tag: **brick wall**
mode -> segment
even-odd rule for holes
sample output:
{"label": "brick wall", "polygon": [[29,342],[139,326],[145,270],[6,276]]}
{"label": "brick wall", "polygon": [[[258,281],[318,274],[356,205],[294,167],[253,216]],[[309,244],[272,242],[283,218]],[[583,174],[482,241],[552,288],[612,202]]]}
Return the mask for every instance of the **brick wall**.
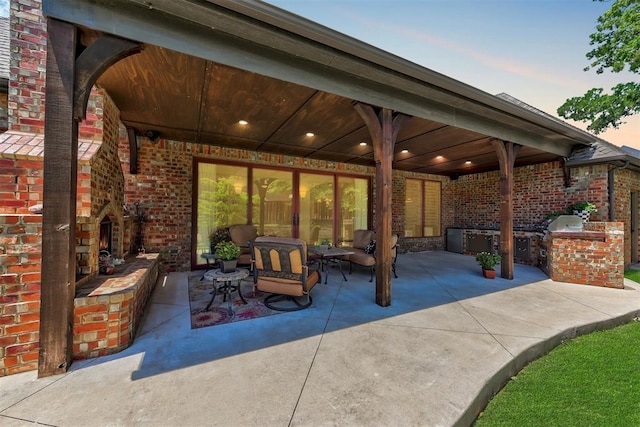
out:
{"label": "brick wall", "polygon": [[0,132],[6,131],[8,128],[8,94],[0,91]]}
{"label": "brick wall", "polygon": [[[575,168],[571,170],[570,187],[565,187],[563,170],[559,162],[546,163],[515,168],[514,173],[514,227],[533,227],[543,221],[546,215],[555,211],[563,211],[573,203],[587,200],[596,204],[598,212],[593,214],[591,220],[598,221],[607,219],[608,204],[607,183],[607,166],[603,165]],[[451,190],[447,192],[447,196],[453,198],[453,226],[465,228],[499,228],[500,195],[499,184],[499,173],[496,171],[460,177],[457,181],[452,181]]]}
{"label": "brick wall", "polygon": [[555,281],[619,288],[624,288],[624,224],[620,222],[590,222],[585,224],[584,232],[569,233],[557,232],[549,233],[547,245],[548,249],[548,269],[550,278]]}
{"label": "brick wall", "polygon": [[0,214],[30,214],[28,207],[42,203],[43,185],[43,180],[42,176],[43,168],[43,163],[42,159],[23,158],[14,154],[4,153],[0,155]]}
{"label": "brick wall", "polygon": [[627,169],[619,169],[614,172],[614,201],[615,199],[614,210],[615,220],[624,223],[624,230],[625,246],[624,250],[625,256],[625,267],[631,263],[631,251],[632,245],[640,246],[640,239],[636,239],[636,241],[632,241],[631,236],[631,192],[640,192],[640,173],[634,172]]}
{"label": "brick wall", "polygon": [[0,216],[0,376],[36,369],[38,361],[39,335],[41,245],[41,215],[4,215]]}
{"label": "brick wall", "polygon": [[8,96],[9,120],[9,129],[38,134],[44,134],[45,82],[46,56],[46,24],[42,14],[40,0],[10,0],[10,76]]}

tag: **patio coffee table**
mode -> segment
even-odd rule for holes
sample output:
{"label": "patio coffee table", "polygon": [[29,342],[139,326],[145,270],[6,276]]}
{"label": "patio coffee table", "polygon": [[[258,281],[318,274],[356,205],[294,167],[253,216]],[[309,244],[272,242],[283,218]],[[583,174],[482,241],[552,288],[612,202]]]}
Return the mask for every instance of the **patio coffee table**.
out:
{"label": "patio coffee table", "polygon": [[309,246],[308,251],[318,256],[320,260],[321,267],[321,271],[325,272],[325,279],[324,283],[327,284],[328,274],[328,265],[330,261],[334,261],[338,266],[338,268],[345,282],[347,280],[342,267],[341,259],[346,255],[354,254],[354,251],[348,249],[333,247],[327,248],[319,246]]}
{"label": "patio coffee table", "polygon": [[205,310],[209,309],[219,291],[224,294],[224,299],[226,299],[228,304],[228,312],[230,316],[234,314],[232,307],[232,300],[231,295],[233,291],[237,291],[240,298],[245,305],[247,304],[241,292],[241,280],[249,276],[249,272],[247,269],[239,268],[233,272],[227,273],[222,273],[220,269],[215,269],[205,272],[203,278],[207,280],[211,280],[213,285],[212,297]]}

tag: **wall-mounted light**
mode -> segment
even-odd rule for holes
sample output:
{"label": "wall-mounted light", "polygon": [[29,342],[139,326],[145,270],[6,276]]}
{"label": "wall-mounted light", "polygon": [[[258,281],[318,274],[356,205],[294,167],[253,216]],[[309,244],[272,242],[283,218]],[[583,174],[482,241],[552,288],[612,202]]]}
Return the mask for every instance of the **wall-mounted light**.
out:
{"label": "wall-mounted light", "polygon": [[160,134],[158,131],[152,130],[147,130],[149,131],[145,131],[142,135],[149,139],[152,143],[156,143],[158,142],[160,138]]}

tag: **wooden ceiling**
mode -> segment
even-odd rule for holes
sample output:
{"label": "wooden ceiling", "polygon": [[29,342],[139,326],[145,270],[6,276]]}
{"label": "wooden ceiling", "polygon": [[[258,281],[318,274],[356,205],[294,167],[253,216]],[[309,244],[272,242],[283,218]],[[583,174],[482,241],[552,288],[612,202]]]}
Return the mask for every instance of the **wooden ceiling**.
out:
{"label": "wooden ceiling", "polygon": [[[123,123],[139,132],[156,131],[163,138],[334,161],[374,166],[373,151],[368,131],[350,99],[227,66],[147,44],[142,53],[126,58],[108,69],[97,82],[106,90],[120,109]],[[399,133],[395,149],[393,169],[453,176],[498,169],[497,159],[488,136],[413,116],[406,121]],[[529,147],[521,147],[516,165],[545,162],[556,159],[556,155]],[[248,124],[240,125],[239,120],[246,120]]]}

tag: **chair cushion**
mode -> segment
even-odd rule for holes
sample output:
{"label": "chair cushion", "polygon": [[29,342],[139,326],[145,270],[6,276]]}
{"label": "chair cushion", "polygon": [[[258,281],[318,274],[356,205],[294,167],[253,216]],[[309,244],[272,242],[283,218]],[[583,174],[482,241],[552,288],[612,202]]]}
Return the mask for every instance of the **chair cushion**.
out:
{"label": "chair cushion", "polygon": [[[244,249],[248,247],[248,241],[254,241],[257,236],[257,229],[255,225],[249,224],[237,224],[229,227],[229,234],[232,241],[237,245]],[[247,249],[242,252],[245,253],[249,253],[249,249]]]}
{"label": "chair cushion", "polygon": [[354,253],[349,255],[344,258],[348,259],[351,262],[359,265],[366,266],[371,266],[375,265],[375,258],[372,254],[368,254],[363,251],[365,250],[358,249],[354,249]]}
{"label": "chair cushion", "polygon": [[307,292],[305,292],[301,282],[292,280],[272,277],[258,277],[257,287],[260,291],[295,296],[302,296],[307,293],[321,280],[318,272],[314,270],[308,274],[306,286]]}
{"label": "chair cushion", "polygon": [[365,249],[367,245],[374,237],[374,231],[370,230],[364,230],[360,229],[354,231],[353,242],[352,246],[355,248]]}

